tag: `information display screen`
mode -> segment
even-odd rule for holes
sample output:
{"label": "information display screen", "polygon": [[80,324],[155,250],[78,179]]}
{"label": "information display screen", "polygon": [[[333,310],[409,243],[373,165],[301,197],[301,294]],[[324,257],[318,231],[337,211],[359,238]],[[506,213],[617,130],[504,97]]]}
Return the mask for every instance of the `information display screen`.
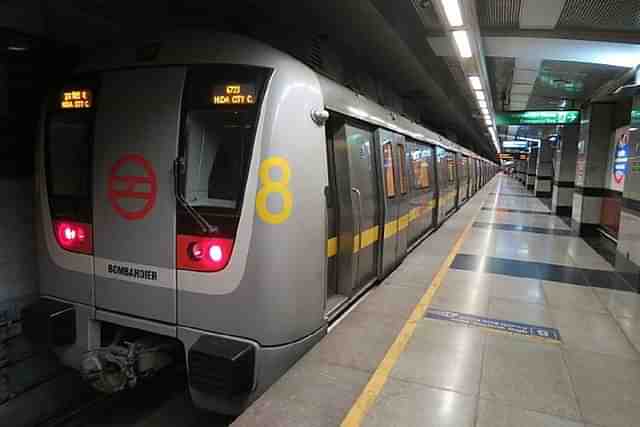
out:
{"label": "information display screen", "polygon": [[77,89],[64,90],[61,94],[60,101],[60,109],[66,110],[89,109],[93,107],[93,95],[92,91],[88,89],[79,88]]}
{"label": "information display screen", "polygon": [[237,83],[233,83],[217,84],[212,87],[210,99],[212,104],[217,105],[254,105],[257,101],[257,92],[255,84],[249,83]]}

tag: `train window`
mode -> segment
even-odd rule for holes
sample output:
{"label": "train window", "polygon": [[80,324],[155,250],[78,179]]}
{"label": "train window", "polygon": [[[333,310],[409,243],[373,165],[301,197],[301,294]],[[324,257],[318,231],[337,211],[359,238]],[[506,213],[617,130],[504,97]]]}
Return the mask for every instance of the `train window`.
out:
{"label": "train window", "polygon": [[48,124],[47,141],[48,173],[49,193],[50,197],[89,199],[90,195],[91,175],[91,153],[92,121],[90,117],[84,114],[74,114],[60,113],[51,117]]}
{"label": "train window", "polygon": [[262,92],[269,71],[261,68],[231,65],[212,65],[210,66],[195,66],[189,72],[185,95],[181,147],[181,151],[186,167],[183,173],[183,190],[186,201],[193,207],[202,211],[205,216],[209,213],[213,214],[221,209],[225,212],[232,210],[237,212],[241,204],[252,151]]}
{"label": "train window", "polygon": [[247,143],[246,130],[251,127],[243,115],[229,112],[205,111],[195,111],[189,113],[186,120],[187,143],[186,148],[186,160],[187,166],[185,188],[186,199],[193,207],[208,206],[235,209],[241,192],[242,175],[238,173],[242,168],[248,153],[249,144]]}
{"label": "train window", "polygon": [[429,171],[429,165],[427,159],[423,156],[426,154],[426,150],[419,150],[415,152],[412,160],[412,164],[414,180],[414,187],[417,189],[425,189],[429,188],[430,184]]}
{"label": "train window", "polygon": [[400,193],[404,195],[408,190],[408,177],[406,167],[406,155],[405,146],[401,144],[397,145],[398,153],[400,173]]}
{"label": "train window", "polygon": [[448,179],[449,183],[451,183],[455,182],[455,163],[450,154],[447,159],[448,169]]}
{"label": "train window", "polygon": [[385,188],[386,196],[389,198],[394,198],[396,193],[395,188],[394,167],[392,145],[390,142],[385,142],[383,145],[383,164],[384,172]]}

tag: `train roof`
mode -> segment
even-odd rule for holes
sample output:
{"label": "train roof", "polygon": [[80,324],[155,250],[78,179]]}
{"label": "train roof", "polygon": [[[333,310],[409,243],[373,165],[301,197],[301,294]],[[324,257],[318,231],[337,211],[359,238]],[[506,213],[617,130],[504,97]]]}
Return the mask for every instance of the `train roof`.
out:
{"label": "train roof", "polygon": [[489,161],[476,153],[449,140],[443,136],[420,125],[395,112],[388,109],[315,71],[294,57],[267,44],[244,36],[230,33],[192,32],[194,31],[175,33],[158,41],[143,44],[137,48],[114,48],[97,51],[77,72],[86,72],[161,65],[219,63],[226,64],[240,64],[281,69],[285,67],[293,68],[311,73],[316,76],[322,89],[326,107],[337,112],[404,135],[414,140],[437,145],[453,151],[460,152],[467,156]]}

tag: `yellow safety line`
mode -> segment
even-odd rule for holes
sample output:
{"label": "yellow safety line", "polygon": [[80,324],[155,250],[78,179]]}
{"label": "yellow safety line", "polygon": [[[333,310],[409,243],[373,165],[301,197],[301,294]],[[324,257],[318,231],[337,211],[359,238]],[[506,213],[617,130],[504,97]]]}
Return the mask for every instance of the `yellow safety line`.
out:
{"label": "yellow safety line", "polygon": [[441,285],[443,280],[469,231],[474,221],[472,220],[460,234],[442,265],[433,279],[429,288],[414,309],[398,335],[362,392],[342,422],[340,427],[357,427],[361,425],[365,416],[373,405],[381,392],[391,372],[412,336],[417,326],[418,321],[422,320],[436,292]]}

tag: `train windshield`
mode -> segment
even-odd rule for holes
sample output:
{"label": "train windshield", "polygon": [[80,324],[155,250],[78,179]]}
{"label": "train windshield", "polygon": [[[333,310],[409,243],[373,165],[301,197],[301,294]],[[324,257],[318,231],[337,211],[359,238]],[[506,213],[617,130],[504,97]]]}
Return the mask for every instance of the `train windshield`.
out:
{"label": "train windshield", "polygon": [[267,75],[265,70],[244,66],[197,66],[190,70],[187,86],[185,112],[183,125],[182,154],[185,165],[183,186],[184,198],[191,207],[205,211],[238,211],[242,200],[258,119],[262,88]]}
{"label": "train windshield", "polygon": [[57,93],[52,94],[48,102],[45,132],[45,161],[48,195],[52,218],[64,217],[69,220],[91,223],[92,215],[91,195],[92,191],[92,154],[95,113],[93,108],[94,94],[91,88],[96,85],[92,78],[64,85]]}
{"label": "train windshield", "polygon": [[91,159],[90,155],[91,131],[91,121],[83,114],[78,115],[73,113],[60,113],[49,120],[48,133],[49,186],[50,196],[57,197],[89,198],[91,181],[90,172]]}
{"label": "train windshield", "polygon": [[187,114],[186,122],[186,163],[185,198],[191,206],[198,207],[207,206],[236,209],[242,192],[243,168],[250,154],[248,151],[252,145],[249,140],[253,134],[253,121],[245,113],[239,112],[204,111],[194,111]]}

